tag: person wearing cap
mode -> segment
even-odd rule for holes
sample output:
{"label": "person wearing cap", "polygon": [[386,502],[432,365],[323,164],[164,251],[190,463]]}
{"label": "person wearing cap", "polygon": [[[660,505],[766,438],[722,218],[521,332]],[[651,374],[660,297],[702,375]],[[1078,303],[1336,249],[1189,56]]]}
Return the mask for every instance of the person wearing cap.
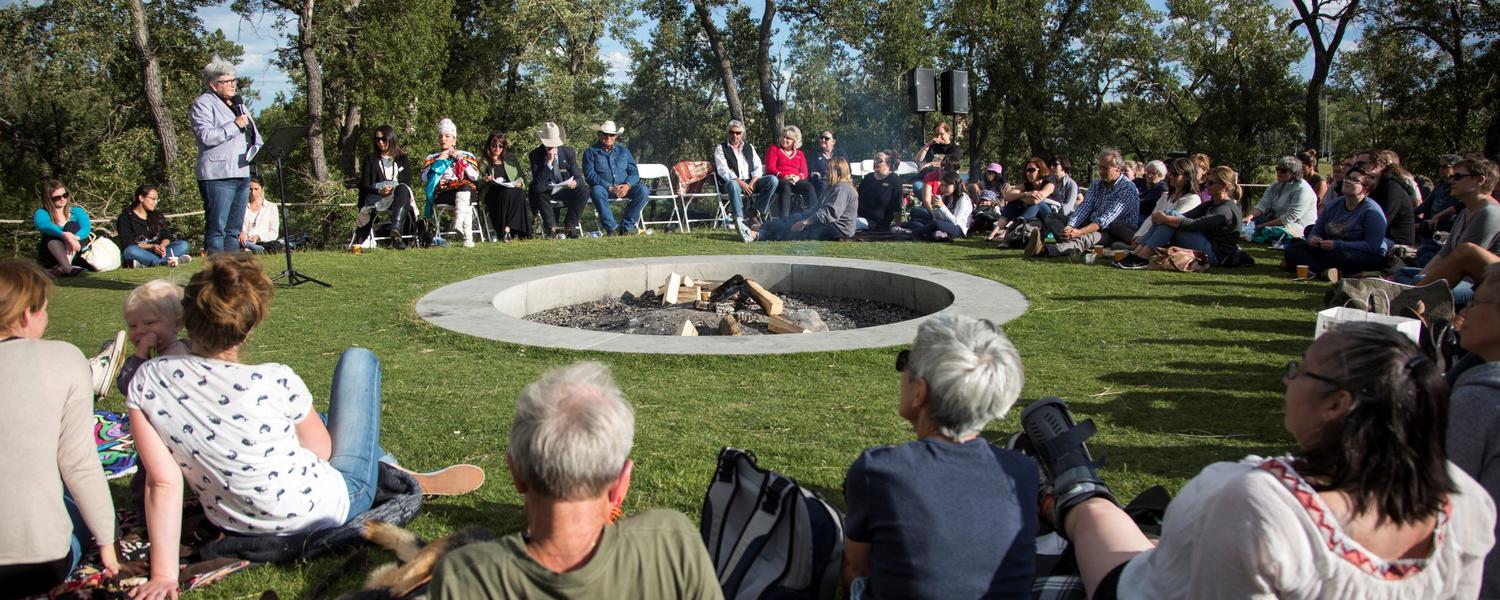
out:
{"label": "person wearing cap", "polygon": [[[541,144],[529,152],[530,177],[529,196],[532,209],[540,215],[547,236],[563,239],[567,234],[578,238],[581,234],[580,221],[585,195],[580,185],[584,179],[578,167],[576,153],[572,148],[565,146],[563,132],[560,126],[553,122],[545,122],[538,136]],[[560,202],[566,210],[563,222],[564,231],[559,231],[557,219],[551,204],[552,199]]]}
{"label": "person wearing cap", "polygon": [[[476,156],[469,152],[457,149],[457,128],[452,120],[443,117],[438,127],[441,150],[426,157],[421,173],[425,186],[427,201],[424,214],[430,218],[433,214],[433,206],[437,204],[454,206],[455,226],[463,235],[465,247],[474,247],[472,202],[479,176],[479,162]],[[434,238],[441,246],[441,237]]]}
{"label": "person wearing cap", "polygon": [[974,203],[973,221],[975,227],[992,229],[987,239],[993,241],[1004,232],[1004,228],[996,226],[1002,217],[1000,210],[1006,190],[1009,187],[1004,178],[1004,169],[1000,164],[991,162],[976,181],[971,181],[966,184],[967,193]]}
{"label": "person wearing cap", "polygon": [[821,199],[827,188],[827,180],[829,176],[829,164],[834,158],[845,157],[844,152],[836,148],[837,140],[831,130],[823,130],[819,135],[819,150],[808,156],[809,179]]}
{"label": "person wearing cap", "polygon": [[765,174],[763,162],[751,144],[745,140],[745,127],[740,120],[731,120],[728,125],[725,142],[715,147],[714,158],[715,171],[718,177],[719,188],[729,195],[737,224],[745,220],[743,197],[753,194],[756,207],[767,205],[779,182],[775,176]]}
{"label": "person wearing cap", "polygon": [[1284,238],[1301,238],[1305,229],[1317,220],[1317,194],[1302,176],[1301,161],[1292,155],[1279,158],[1275,170],[1276,182],[1268,187],[1255,207],[1243,217],[1243,223],[1255,225],[1254,241],[1275,241]]}
{"label": "person wearing cap", "polygon": [[[618,137],[625,131],[610,119],[593,128],[597,133],[597,141],[586,150],[583,157],[583,170],[590,184],[591,197],[598,215],[599,225],[606,235],[632,233],[636,232],[642,210],[647,200],[646,186],[641,185],[636,160],[625,145],[617,143]],[[622,219],[618,226],[609,204],[610,199],[628,199]]]}

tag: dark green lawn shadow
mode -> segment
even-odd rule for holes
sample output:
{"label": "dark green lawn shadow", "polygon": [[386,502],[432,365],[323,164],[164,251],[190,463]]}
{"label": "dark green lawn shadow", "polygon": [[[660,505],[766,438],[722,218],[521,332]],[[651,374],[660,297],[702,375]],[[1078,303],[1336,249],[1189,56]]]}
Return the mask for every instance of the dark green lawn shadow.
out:
{"label": "dark green lawn shadow", "polygon": [[1246,319],[1224,318],[1210,318],[1202,321],[1198,324],[1208,328],[1222,330],[1280,334],[1303,338],[1295,341],[1287,340],[1289,344],[1296,346],[1307,340],[1311,330],[1310,326],[1307,322],[1287,319]]}
{"label": "dark green lawn shadow", "polygon": [[1295,307],[1303,301],[1280,298],[1268,298],[1229,294],[1222,295],[1182,294],[1180,295],[1164,295],[1153,298],[1148,296],[1102,295],[1072,296],[1057,296],[1050,299],[1058,301],[1073,301],[1086,302],[1115,300],[1136,302],[1154,300],[1172,301],[1197,307],[1227,306],[1250,309],[1285,309]]}
{"label": "dark green lawn shadow", "polygon": [[1150,282],[1151,285],[1176,287],[1191,286],[1241,286],[1266,290],[1271,289],[1297,293],[1306,293],[1313,287],[1306,282],[1284,281],[1257,282],[1242,280],[1229,280],[1213,278],[1176,278],[1172,280],[1154,281]]}
{"label": "dark green lawn shadow", "polygon": [[[1096,462],[1101,462],[1104,469],[1103,477],[1108,484],[1112,478],[1109,470],[1143,473],[1166,478],[1190,479],[1215,462],[1237,461],[1249,455],[1265,457],[1282,455],[1292,448],[1274,443],[1245,445],[1232,445],[1215,443],[1207,439],[1212,436],[1199,436],[1191,439],[1202,439],[1206,441],[1175,445],[1165,448],[1110,444],[1093,441],[1087,443]],[[1141,464],[1156,465],[1149,469],[1140,469]]]}
{"label": "dark green lawn shadow", "polygon": [[91,275],[83,276],[56,280],[57,287],[72,287],[105,290],[133,290],[137,284]]}

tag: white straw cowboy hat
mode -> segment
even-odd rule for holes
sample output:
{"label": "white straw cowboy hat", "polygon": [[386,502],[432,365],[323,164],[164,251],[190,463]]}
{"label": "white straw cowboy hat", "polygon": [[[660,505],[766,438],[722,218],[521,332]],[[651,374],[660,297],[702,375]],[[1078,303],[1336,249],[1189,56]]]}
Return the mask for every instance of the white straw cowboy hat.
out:
{"label": "white straw cowboy hat", "polygon": [[564,144],[562,129],[555,122],[545,122],[539,136],[539,138],[542,144],[547,147],[558,147]]}
{"label": "white straw cowboy hat", "polygon": [[615,122],[611,120],[605,120],[602,124],[591,127],[596,131],[609,135],[619,135],[623,133],[624,129],[617,126]]}

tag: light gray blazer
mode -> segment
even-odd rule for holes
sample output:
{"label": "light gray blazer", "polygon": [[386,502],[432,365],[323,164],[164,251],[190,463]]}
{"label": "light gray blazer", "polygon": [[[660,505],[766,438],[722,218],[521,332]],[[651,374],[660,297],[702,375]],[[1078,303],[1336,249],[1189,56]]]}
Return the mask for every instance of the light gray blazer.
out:
{"label": "light gray blazer", "polygon": [[256,132],[256,142],[253,147],[247,147],[247,136],[236,125],[234,112],[213,92],[206,92],[195,99],[190,109],[189,117],[197,144],[198,154],[196,169],[196,180],[207,180],[249,177],[249,159],[258,151],[264,140],[251,117],[248,129]]}

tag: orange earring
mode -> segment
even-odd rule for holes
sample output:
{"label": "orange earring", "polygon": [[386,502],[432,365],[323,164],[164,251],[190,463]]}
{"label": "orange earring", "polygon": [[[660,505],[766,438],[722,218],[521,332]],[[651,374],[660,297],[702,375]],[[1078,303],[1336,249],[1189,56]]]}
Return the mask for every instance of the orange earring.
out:
{"label": "orange earring", "polygon": [[617,505],[611,507],[610,513],[607,519],[609,523],[613,523],[623,517],[623,512],[620,507]]}

